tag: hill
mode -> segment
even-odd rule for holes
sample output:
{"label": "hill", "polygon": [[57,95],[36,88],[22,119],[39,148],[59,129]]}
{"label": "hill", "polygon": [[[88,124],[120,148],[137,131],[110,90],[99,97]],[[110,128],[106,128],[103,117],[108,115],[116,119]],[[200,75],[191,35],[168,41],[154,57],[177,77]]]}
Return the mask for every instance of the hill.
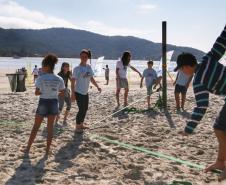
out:
{"label": "hill", "polygon": [[[131,36],[106,36],[82,30],[69,29],[63,28],[54,28],[37,30],[25,29],[4,29],[0,28],[0,56],[13,56],[15,55],[23,57],[28,56],[42,56],[48,53],[56,53],[60,57],[78,57],[80,51],[84,48],[90,48],[95,58],[104,55],[108,59],[115,59],[121,56],[122,52],[126,50],[132,51],[133,59],[147,59],[151,58],[158,61],[161,57],[161,43],[155,43],[148,40],[138,38]],[[178,54],[182,52],[191,52],[200,60],[205,53],[201,51],[193,48],[186,47],[182,47],[168,44],[167,50],[176,50],[172,60],[175,60]]]}

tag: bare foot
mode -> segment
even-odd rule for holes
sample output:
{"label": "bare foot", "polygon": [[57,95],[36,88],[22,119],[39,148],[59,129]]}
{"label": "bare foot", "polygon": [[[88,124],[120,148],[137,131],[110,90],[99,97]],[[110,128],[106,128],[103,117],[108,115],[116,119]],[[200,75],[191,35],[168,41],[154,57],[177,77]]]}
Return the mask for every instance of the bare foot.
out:
{"label": "bare foot", "polygon": [[221,170],[225,169],[225,166],[224,161],[217,161],[211,165],[210,166],[206,168],[204,172],[206,173],[210,171],[217,170]]}
{"label": "bare foot", "polygon": [[226,168],[224,168],[224,169],[219,178],[218,177],[219,182],[220,182],[226,179]]}
{"label": "bare foot", "polygon": [[82,124],[81,129],[89,129],[89,127],[84,125],[83,126]]}
{"label": "bare foot", "polygon": [[124,103],[124,107],[127,107],[128,105],[128,103]]}

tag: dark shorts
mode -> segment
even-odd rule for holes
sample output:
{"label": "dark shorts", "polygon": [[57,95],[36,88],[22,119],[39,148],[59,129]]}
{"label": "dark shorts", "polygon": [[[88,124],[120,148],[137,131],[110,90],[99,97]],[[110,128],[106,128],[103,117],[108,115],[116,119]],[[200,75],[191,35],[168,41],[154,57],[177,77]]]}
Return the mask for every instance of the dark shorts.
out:
{"label": "dark shorts", "polygon": [[109,80],[109,76],[105,76],[105,80]]}
{"label": "dark shorts", "polygon": [[220,112],[216,120],[214,125],[214,129],[223,130],[221,131],[226,131],[226,103],[225,103]]}
{"label": "dark shorts", "polygon": [[42,117],[52,116],[57,115],[59,111],[58,106],[58,100],[56,99],[40,99],[38,105],[38,107],[36,111],[36,115],[38,115]]}
{"label": "dark shorts", "polygon": [[176,84],[175,87],[175,91],[173,92],[177,93],[186,94],[187,92],[187,88],[184,86],[183,86]]}

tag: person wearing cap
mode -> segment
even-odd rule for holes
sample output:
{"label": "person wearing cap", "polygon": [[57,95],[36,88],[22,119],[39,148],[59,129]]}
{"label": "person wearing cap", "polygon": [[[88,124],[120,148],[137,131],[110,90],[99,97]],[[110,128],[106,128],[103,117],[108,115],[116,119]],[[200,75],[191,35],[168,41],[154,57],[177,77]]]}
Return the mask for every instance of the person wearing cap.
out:
{"label": "person wearing cap", "polygon": [[[174,91],[176,103],[176,107],[177,111],[180,111],[180,109],[184,110],[184,108],[186,97],[187,90],[191,81],[193,77],[193,74],[187,73],[182,71],[186,71],[186,68],[190,68],[188,67],[194,68],[197,64],[196,58],[191,54],[189,53],[183,53],[179,55],[177,59],[177,66],[174,70],[175,72],[178,71],[176,79],[174,83],[175,87],[175,91]],[[180,93],[181,95],[181,100],[180,97]]]}
{"label": "person wearing cap", "polygon": [[[226,47],[226,25],[221,34],[217,39],[212,48],[210,52],[207,53],[203,58],[199,66],[196,70],[196,73],[193,82],[193,86],[195,97],[196,102],[196,106],[194,109],[190,120],[188,121],[184,131],[183,130],[183,135],[187,135],[192,134],[194,130],[197,126],[205,114],[209,103],[209,93],[217,95],[226,96],[226,67],[222,64],[219,61],[225,53]],[[220,180],[226,179],[226,118],[226,103],[225,103],[218,116],[214,124],[214,131],[218,141],[219,145],[218,155],[216,161],[211,165],[204,170],[207,172],[218,169],[219,170],[224,170],[219,179]],[[195,67],[190,73],[195,70]]]}

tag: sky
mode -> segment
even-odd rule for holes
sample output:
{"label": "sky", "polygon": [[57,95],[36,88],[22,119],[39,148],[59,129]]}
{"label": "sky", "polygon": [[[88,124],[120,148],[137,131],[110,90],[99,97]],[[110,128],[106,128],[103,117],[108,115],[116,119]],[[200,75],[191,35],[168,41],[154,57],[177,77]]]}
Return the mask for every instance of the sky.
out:
{"label": "sky", "polygon": [[105,35],[113,35],[134,36],[157,42],[161,42],[162,31],[161,31],[162,21],[167,21],[167,43],[182,46],[186,46],[196,48],[206,52],[210,50],[215,40],[222,30],[226,23],[226,0],[0,0],[0,27],[5,28],[20,28],[39,29],[55,27],[62,27],[86,30]]}

